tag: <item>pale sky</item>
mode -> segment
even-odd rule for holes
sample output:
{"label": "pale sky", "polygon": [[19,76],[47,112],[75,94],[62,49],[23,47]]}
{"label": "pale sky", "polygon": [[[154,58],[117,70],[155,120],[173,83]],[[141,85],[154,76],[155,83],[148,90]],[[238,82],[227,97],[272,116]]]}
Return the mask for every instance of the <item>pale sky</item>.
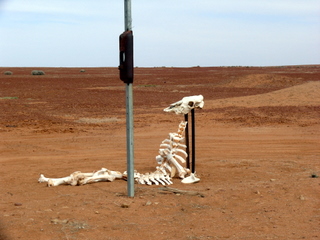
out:
{"label": "pale sky", "polygon": [[[174,67],[207,66],[269,66],[311,64],[320,64],[320,0],[199,0],[195,1],[187,0],[131,0],[132,6],[132,23],[134,35],[134,65],[140,67],[157,67],[161,66]],[[119,65],[118,42],[118,37],[124,30],[124,0],[0,0],[0,67],[115,67]]]}

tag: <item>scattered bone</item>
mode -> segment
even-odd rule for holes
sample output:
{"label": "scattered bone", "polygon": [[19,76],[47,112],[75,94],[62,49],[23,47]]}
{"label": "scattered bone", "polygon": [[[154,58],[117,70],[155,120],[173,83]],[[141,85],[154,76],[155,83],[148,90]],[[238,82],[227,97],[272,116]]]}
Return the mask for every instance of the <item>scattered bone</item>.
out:
{"label": "scattered bone", "polygon": [[[47,182],[47,184],[50,188],[50,186],[67,185],[71,185],[73,186],[78,185],[77,182],[80,177],[84,175],[84,174],[79,171],[76,171],[69,176],[61,178],[47,178],[42,174],[41,173],[39,180],[38,178],[38,182]],[[92,175],[92,173],[89,174]],[[89,175],[88,173],[87,175]]]}
{"label": "scattered bone", "polygon": [[116,171],[111,171],[107,169],[103,168],[102,169],[96,172],[91,176],[82,178],[83,179],[79,179],[78,184],[78,185],[82,185],[96,182],[100,182],[104,181],[111,182],[118,178],[118,179],[122,179],[122,175],[123,176],[120,172]]}
{"label": "scattered bone", "polygon": [[38,182],[43,183],[41,182],[46,182],[48,186],[69,185],[74,186],[78,185],[82,185],[95,182],[104,181],[113,181],[117,178],[122,178],[122,174],[120,172],[116,171],[111,171],[105,168],[102,168],[102,169],[92,173],[83,173],[79,171],[77,171],[73,173],[66,177],[60,178],[48,178],[41,174],[39,180],[38,178]]}

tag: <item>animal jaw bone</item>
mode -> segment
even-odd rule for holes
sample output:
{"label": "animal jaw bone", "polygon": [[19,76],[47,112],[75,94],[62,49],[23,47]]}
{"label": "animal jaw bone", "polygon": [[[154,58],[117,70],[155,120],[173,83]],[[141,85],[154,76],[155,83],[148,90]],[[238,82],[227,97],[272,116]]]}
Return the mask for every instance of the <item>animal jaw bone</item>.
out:
{"label": "animal jaw bone", "polygon": [[77,171],[73,173],[66,177],[60,178],[48,178],[41,174],[39,180],[38,178],[38,182],[43,183],[41,182],[46,182],[48,186],[69,185],[74,186],[78,185],[82,185],[95,182],[106,181],[113,181],[117,178],[122,178],[123,175],[120,172],[116,171],[111,171],[105,168],[102,168],[102,169],[92,173],[83,173],[79,171]]}
{"label": "animal jaw bone", "polygon": [[197,108],[203,108],[204,104],[204,99],[202,95],[194,95],[196,96],[192,96],[181,98],[183,99],[174,103],[170,104],[171,105],[163,110],[166,112],[174,112],[177,114],[188,114],[192,109]]}

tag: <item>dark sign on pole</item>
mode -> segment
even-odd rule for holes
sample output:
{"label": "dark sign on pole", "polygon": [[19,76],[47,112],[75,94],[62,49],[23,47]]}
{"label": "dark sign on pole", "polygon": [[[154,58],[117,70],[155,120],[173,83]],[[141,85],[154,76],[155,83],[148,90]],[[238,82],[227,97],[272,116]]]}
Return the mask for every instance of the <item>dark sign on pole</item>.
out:
{"label": "dark sign on pole", "polygon": [[120,59],[119,69],[120,71],[120,79],[125,83],[133,83],[134,72],[133,61],[133,35],[132,31],[127,31],[123,33],[122,33],[119,38],[120,55],[119,59]]}

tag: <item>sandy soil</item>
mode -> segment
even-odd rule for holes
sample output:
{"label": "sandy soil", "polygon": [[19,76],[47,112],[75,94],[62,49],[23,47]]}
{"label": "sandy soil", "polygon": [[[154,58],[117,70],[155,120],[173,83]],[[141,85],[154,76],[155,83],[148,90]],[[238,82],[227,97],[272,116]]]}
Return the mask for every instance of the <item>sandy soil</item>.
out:
{"label": "sandy soil", "polygon": [[[104,167],[122,172],[126,170],[125,85],[118,79],[118,70],[114,68],[88,68],[83,72],[76,68],[40,68],[47,74],[40,76],[31,76],[32,68],[0,68],[0,187],[0,240],[31,239],[47,240],[76,239],[187,239],[320,239],[320,124],[320,65],[311,66],[262,67],[164,68],[139,68],[135,69],[134,101],[135,168],[142,173],[155,170],[159,145],[169,132],[175,132],[183,116],[163,112],[164,108],[186,96],[201,94],[205,97],[205,109],[196,111],[196,172],[201,179],[200,183],[188,185],[181,183],[180,179],[174,179],[173,188],[189,191],[197,191],[199,195],[177,194],[161,190],[158,186],[135,185],[135,198],[127,198],[127,183],[123,180],[79,186],[47,187],[45,183],[37,183],[40,173],[50,177],[64,177],[75,171],[90,172]],[[4,71],[12,71],[14,75],[4,75]]]}

